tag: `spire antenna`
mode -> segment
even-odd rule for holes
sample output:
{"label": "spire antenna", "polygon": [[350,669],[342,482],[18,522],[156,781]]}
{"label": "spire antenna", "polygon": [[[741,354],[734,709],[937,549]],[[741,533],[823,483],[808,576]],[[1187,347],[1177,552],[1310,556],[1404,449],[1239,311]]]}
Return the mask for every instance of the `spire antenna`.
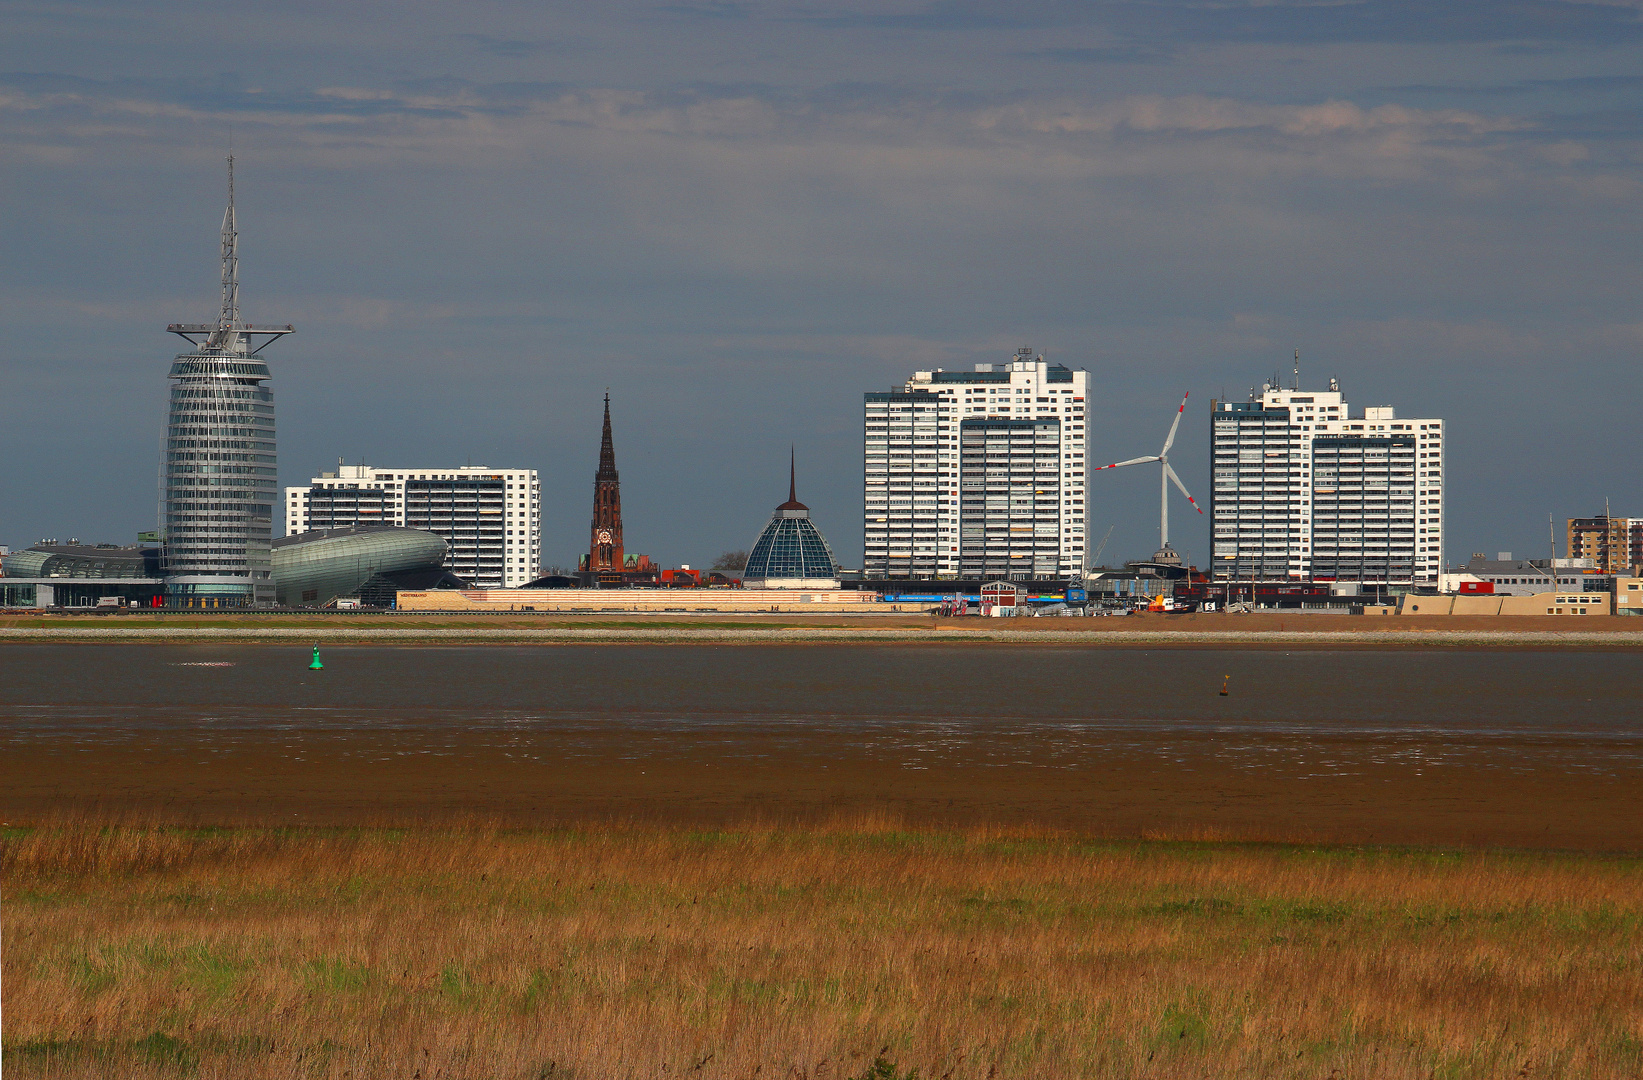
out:
{"label": "spire antenna", "polygon": [[789,502],[797,502],[796,495],[796,444],[790,447],[790,489]]}
{"label": "spire antenna", "polygon": [[[272,340],[295,331],[291,325],[253,325],[242,322],[239,301],[236,209],[235,211],[234,157],[232,153],[227,156],[228,174],[228,199],[221,231],[221,303],[218,317],[214,323],[171,323],[166,330],[181,336],[196,348],[217,353],[256,354]],[[253,337],[267,338],[260,344],[250,348]],[[194,335],[206,335],[205,341],[197,341]]]}
{"label": "spire antenna", "polygon": [[234,158],[231,153],[227,158],[228,172],[228,201],[222,226],[221,243],[222,270],[221,275],[221,307],[217,323],[217,337],[224,339],[241,328],[238,291],[237,226],[235,210]]}

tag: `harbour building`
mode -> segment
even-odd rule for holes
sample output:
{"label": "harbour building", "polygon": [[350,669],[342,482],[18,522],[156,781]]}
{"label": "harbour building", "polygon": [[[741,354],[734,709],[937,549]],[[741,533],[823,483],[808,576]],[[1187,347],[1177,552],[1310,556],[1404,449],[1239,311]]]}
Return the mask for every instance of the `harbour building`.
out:
{"label": "harbour building", "polygon": [[1024,347],[1005,363],[978,363],[973,371],[919,370],[898,389],[864,394],[864,578],[1056,579],[1081,574],[1086,552],[1085,473],[1088,372],[1049,362]]}
{"label": "harbour building", "polygon": [[313,477],[307,485],[284,488],[286,535],[291,536],[311,531],[396,526],[432,533],[446,542],[444,569],[480,588],[515,588],[540,576],[540,486],[536,469],[497,469],[486,465],[434,468],[410,468],[339,464],[337,470]]}
{"label": "harbour building", "polygon": [[1326,391],[1303,391],[1267,383],[1245,402],[1212,402],[1212,477],[1213,579],[1222,582],[1302,580],[1363,583],[1369,585],[1436,585],[1442,569],[1444,513],[1444,421],[1436,418],[1398,418],[1392,406],[1369,407],[1354,416],[1335,379]]}
{"label": "harbour building", "polygon": [[778,507],[752,546],[743,575],[746,586],[752,588],[832,589],[838,587],[838,565],[828,542],[811,519],[809,508],[796,499],[796,461],[790,458],[790,498]]}
{"label": "harbour building", "polygon": [[161,479],[162,570],[167,605],[205,607],[273,604],[276,599],[270,560],[274,507],[277,491],[274,402],[267,362],[258,354],[270,341],[293,331],[293,326],[250,325],[240,319],[233,157],[228,158],[228,201],[221,232],[221,306],[216,323],[172,324],[166,329],[188,341],[193,348],[176,356],[170,368],[171,392]]}

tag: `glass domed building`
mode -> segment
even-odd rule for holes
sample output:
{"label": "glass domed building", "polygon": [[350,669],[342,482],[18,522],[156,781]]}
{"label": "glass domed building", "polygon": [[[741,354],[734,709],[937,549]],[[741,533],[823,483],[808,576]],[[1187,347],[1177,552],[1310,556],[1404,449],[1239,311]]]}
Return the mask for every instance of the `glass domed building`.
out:
{"label": "glass domed building", "polygon": [[777,507],[770,520],[753,545],[743,576],[745,586],[772,588],[837,588],[838,566],[828,542],[809,517],[809,508],[796,500],[796,473],[790,461],[790,487],[789,500]]}

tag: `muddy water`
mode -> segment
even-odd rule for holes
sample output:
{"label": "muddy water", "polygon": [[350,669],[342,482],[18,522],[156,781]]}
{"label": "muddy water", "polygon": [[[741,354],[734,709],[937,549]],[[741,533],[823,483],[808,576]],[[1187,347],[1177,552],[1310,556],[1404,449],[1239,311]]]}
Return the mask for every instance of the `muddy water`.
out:
{"label": "muddy water", "polygon": [[1339,839],[1643,848],[1643,655],[1605,652],[1303,652],[914,646],[327,648],[324,672],[307,671],[308,650],[276,647],[13,645],[0,654],[0,812],[21,817],[92,807],[193,819],[383,820],[471,813],[534,820],[611,816],[720,822],[754,817],[807,819],[867,812],[930,823],[1002,822],[1115,833],[1180,828]]}

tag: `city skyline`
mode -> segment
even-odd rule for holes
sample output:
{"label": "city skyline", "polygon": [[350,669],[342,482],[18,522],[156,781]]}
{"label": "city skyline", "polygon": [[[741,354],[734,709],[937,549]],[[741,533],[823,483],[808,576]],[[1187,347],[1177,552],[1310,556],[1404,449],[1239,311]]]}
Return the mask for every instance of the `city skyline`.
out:
{"label": "city skyline", "polygon": [[[507,461],[543,471],[547,563],[580,552],[584,493],[586,411],[605,385],[624,387],[625,526],[660,562],[699,562],[746,542],[781,480],[774,452],[797,438],[810,449],[806,502],[825,523],[859,514],[857,394],[926,368],[966,369],[1030,340],[1049,360],[1091,372],[1091,456],[1118,461],[1155,442],[1155,418],[1180,400],[1235,399],[1299,347],[1310,383],[1336,376],[1349,396],[1446,418],[1457,449],[1449,463],[1448,560],[1479,550],[1538,550],[1545,516],[1639,513],[1626,464],[1638,447],[1626,406],[1643,388],[1636,300],[1642,281],[1638,11],[1620,4],[1400,5],[1365,1],[1338,5],[1163,6],[1144,20],[1128,5],[1024,6],[997,20],[959,4],[909,3],[872,11],[841,4],[612,5],[582,10],[492,4],[459,25],[424,7],[383,28],[350,11],[201,11],[172,5],[11,8],[0,17],[0,151],[8,155],[0,371],[17,401],[0,436],[0,544],[68,534],[116,541],[150,525],[163,391],[153,384],[157,325],[211,311],[221,165],[232,132],[243,209],[258,225],[244,241],[255,309],[303,326],[277,355],[284,485],[300,482],[336,460]],[[1155,548],[1153,483],[1117,474],[1092,493],[1090,528],[1116,527],[1104,560],[1144,557]],[[1190,491],[1209,490],[1207,431],[1189,416],[1172,459]],[[265,51],[179,73],[176,54],[207,56],[248,18]],[[1199,566],[1209,558],[1209,523],[1177,521],[1176,545]],[[1561,454],[1597,429],[1606,449],[1575,471]],[[1552,380],[1584,388],[1578,410],[1544,404]],[[833,527],[841,562],[860,561],[859,532]],[[747,462],[734,484],[711,465]]]}

